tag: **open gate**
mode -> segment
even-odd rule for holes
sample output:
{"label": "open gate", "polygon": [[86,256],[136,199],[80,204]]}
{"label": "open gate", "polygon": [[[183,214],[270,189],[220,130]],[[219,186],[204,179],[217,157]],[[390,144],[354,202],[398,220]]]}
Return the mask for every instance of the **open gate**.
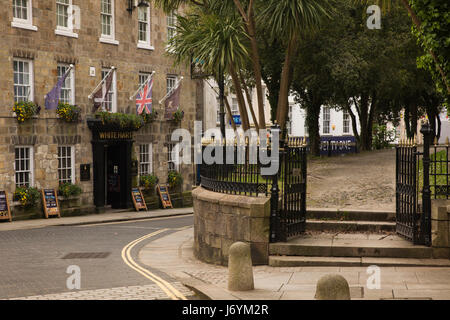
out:
{"label": "open gate", "polygon": [[306,191],[307,169],[307,155],[305,147],[293,146],[288,146],[285,150],[281,152],[282,161],[281,170],[281,179],[282,183],[281,196],[281,209],[279,213],[281,220],[281,227],[279,241],[286,241],[301,234],[305,231],[306,221]]}

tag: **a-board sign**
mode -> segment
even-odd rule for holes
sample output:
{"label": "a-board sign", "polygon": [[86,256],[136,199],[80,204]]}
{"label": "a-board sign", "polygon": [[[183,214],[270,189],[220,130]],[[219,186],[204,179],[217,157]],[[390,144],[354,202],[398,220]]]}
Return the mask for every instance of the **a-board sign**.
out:
{"label": "a-board sign", "polygon": [[167,185],[158,185],[157,187],[159,195],[164,208],[173,208],[172,202],[171,201],[169,192],[168,187]]}
{"label": "a-board sign", "polygon": [[133,188],[132,191],[132,198],[136,211],[139,211],[143,209],[147,211],[148,210],[146,204],[144,197],[140,188]]}
{"label": "a-board sign", "polygon": [[0,220],[7,220],[12,221],[12,219],[9,204],[7,195],[6,191],[0,191]]}
{"label": "a-board sign", "polygon": [[43,203],[45,214],[46,219],[50,216],[56,215],[61,218],[59,207],[56,189],[43,189],[42,192],[43,199]]}

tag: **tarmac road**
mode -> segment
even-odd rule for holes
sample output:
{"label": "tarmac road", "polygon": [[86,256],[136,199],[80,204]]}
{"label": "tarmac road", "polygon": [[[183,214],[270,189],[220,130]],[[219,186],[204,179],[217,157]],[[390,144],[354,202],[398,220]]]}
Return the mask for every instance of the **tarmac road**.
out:
{"label": "tarmac road", "polygon": [[[193,225],[193,215],[178,217],[77,226],[53,226],[35,229],[4,231],[0,231],[0,299],[18,298],[33,296],[33,299],[137,299],[196,299],[191,291],[179,284],[159,270],[151,270],[138,262],[137,254],[142,247],[150,242]],[[79,267],[80,273],[80,289],[69,289],[67,283],[73,273],[68,272],[69,265]],[[72,277],[69,283],[75,283]]]}

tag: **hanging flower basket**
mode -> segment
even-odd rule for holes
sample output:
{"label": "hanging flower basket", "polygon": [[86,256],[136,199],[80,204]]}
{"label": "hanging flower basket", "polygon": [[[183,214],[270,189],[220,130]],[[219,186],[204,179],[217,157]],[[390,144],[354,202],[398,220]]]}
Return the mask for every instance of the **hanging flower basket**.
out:
{"label": "hanging flower basket", "polygon": [[29,101],[23,101],[19,102],[15,102],[14,106],[12,110],[15,113],[17,121],[20,123],[23,123],[39,113],[41,108],[34,103]]}
{"label": "hanging flower basket", "polygon": [[135,114],[114,113],[104,112],[99,112],[95,114],[96,118],[101,120],[101,124],[103,127],[107,127],[112,129],[124,131],[134,131],[138,130],[145,125],[144,118]]}
{"label": "hanging flower basket", "polygon": [[157,111],[153,110],[152,111],[150,114],[141,114],[141,116],[143,119],[145,124],[151,123],[157,119],[158,115]]}
{"label": "hanging flower basket", "polygon": [[184,111],[183,111],[179,109],[176,109],[178,110],[173,113],[173,121],[177,123],[180,123],[184,117]]}
{"label": "hanging flower basket", "polygon": [[56,112],[60,119],[63,120],[68,123],[78,122],[80,118],[81,110],[79,107],[65,103],[59,103]]}

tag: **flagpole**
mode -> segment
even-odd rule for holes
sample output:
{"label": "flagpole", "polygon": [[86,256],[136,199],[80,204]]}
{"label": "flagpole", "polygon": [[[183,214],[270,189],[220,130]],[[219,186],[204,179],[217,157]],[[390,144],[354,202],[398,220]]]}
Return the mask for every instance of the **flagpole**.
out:
{"label": "flagpole", "polygon": [[[74,68],[74,65],[72,64],[70,64],[68,69],[63,76],[64,77],[66,77],[70,71]],[[44,101],[47,97],[47,93],[44,97]]]}
{"label": "flagpole", "polygon": [[161,104],[176,90],[177,90],[181,83],[184,78],[185,77],[181,77],[176,86],[163,97],[165,98],[162,98],[159,102],[159,104]]}
{"label": "flagpole", "polygon": [[157,71],[153,71],[148,77],[147,79],[138,89],[129,99],[129,100],[133,100],[133,99],[142,89],[153,77],[156,72]]}
{"label": "flagpole", "polygon": [[114,68],[116,67],[112,66],[110,71],[108,73],[97,86],[91,93],[88,97],[88,99],[92,99],[92,94],[97,91],[97,90],[103,83],[108,77],[112,71],[113,72],[116,69]]}

